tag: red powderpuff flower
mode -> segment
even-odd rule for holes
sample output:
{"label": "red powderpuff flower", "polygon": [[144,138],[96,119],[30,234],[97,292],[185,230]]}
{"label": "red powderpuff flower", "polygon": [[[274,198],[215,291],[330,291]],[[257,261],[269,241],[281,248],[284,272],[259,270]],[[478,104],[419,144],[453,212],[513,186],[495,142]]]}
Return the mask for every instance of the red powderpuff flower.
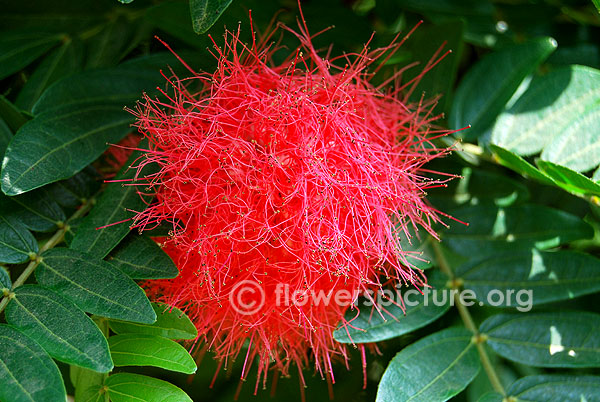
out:
{"label": "red powderpuff flower", "polygon": [[[425,285],[425,276],[411,267],[416,254],[406,251],[400,239],[419,227],[435,235],[431,227],[440,214],[424,201],[425,190],[442,183],[425,177],[422,165],[444,153],[430,141],[446,132],[431,129],[433,102],[410,105],[405,101],[421,75],[409,83],[386,91],[370,83],[374,62],[383,64],[400,45],[396,40],[387,48],[334,58],[326,58],[314,49],[305,23],[294,33],[302,44],[280,65],[271,59],[278,47],[267,44],[273,32],[258,44],[254,35],[251,47],[241,43],[238,33],[226,33],[223,49],[215,45],[218,67],[214,73],[196,73],[189,79],[169,78],[172,94],[162,93],[169,101],[146,97],[137,110],[139,131],[149,140],[149,150],[141,164],[157,163],[161,170],[150,178],[157,200],[135,218],[137,227],[147,229],[166,221],[174,227],[169,237],[161,240],[167,253],[172,257],[181,272],[176,279],[148,281],[145,285],[149,296],[185,310],[195,323],[205,344],[226,367],[235,359],[243,359],[242,380],[246,377],[250,366],[257,361],[257,384],[273,366],[286,375],[293,364],[300,370],[313,362],[317,372],[333,381],[332,357],[348,357],[345,347],[334,340],[331,333],[343,319],[350,303],[359,292],[380,289],[385,283]],[[313,298],[341,293],[347,296],[345,302]],[[399,73],[386,82],[399,83]],[[430,69],[439,59],[433,59],[423,71]]]}

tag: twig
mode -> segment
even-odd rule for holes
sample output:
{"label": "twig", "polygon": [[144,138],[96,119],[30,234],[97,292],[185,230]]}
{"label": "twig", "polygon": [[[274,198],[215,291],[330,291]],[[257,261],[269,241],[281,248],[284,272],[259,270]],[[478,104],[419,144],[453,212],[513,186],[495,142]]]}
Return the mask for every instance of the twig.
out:
{"label": "twig", "polygon": [[[467,307],[462,303],[458,292],[454,292],[454,303],[457,308],[466,328],[472,332],[474,336],[474,341],[479,354],[481,362],[493,388],[504,396],[506,396],[506,392],[490,360],[484,345],[487,338],[480,333]],[[449,277],[453,288],[458,288],[462,285],[460,280],[456,278],[442,251],[438,242],[431,242],[439,268]]]}
{"label": "twig", "polygon": [[[69,229],[68,223],[73,220],[82,216],[89,211],[95,201],[95,198],[90,198],[83,203],[82,205],[50,239],[40,248],[39,252],[31,257],[31,261],[25,269],[12,285],[12,290],[24,284],[29,277],[35,270],[41,261],[41,254],[46,251],[54,247],[62,242],[65,234]],[[9,290],[4,296],[0,302],[0,313],[4,310],[9,301],[14,297],[14,293]]]}

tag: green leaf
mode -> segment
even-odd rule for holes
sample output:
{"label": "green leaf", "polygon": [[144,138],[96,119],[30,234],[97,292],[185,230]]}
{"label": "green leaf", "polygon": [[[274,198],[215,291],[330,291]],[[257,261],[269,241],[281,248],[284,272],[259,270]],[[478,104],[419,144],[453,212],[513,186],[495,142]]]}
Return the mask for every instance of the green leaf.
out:
{"label": "green leaf", "polygon": [[186,393],[177,387],[167,382],[157,379],[137,374],[123,373],[119,373],[109,376],[105,382],[105,386],[112,402],[129,402],[134,401],[157,402],[193,402]]}
{"label": "green leaf", "polygon": [[600,113],[597,106],[600,101],[600,71],[585,66],[570,66],[555,70],[543,76],[534,78],[528,88],[510,108],[501,114],[493,128],[492,142],[520,155],[532,155],[543,150],[542,159],[565,166],[577,171],[587,171],[598,165],[599,137],[596,127],[600,124]]}
{"label": "green leaf", "polygon": [[45,232],[51,231],[57,228],[57,225],[63,224],[66,218],[63,211],[44,189],[14,197],[6,197],[0,194],[0,212],[14,217],[22,224],[29,229],[34,231]]}
{"label": "green leaf", "polygon": [[584,295],[600,291],[600,260],[587,254],[569,251],[541,252],[534,249],[529,251],[508,251],[502,254],[496,254],[492,257],[462,265],[456,269],[456,275],[464,281],[464,288],[472,290],[475,294],[476,299],[484,304],[500,307],[516,307],[520,310],[528,310],[534,305],[575,298]]}
{"label": "green leaf", "polygon": [[[102,388],[104,381],[106,375],[87,369],[77,366],[72,365],[70,368],[70,379],[75,389],[75,402],[85,401],[86,402],[96,401],[101,402],[105,402],[103,397]],[[103,399],[96,399],[100,397]]]}
{"label": "green leaf", "polygon": [[[462,178],[450,181],[447,186],[442,188],[437,191],[434,189],[427,193],[430,195],[429,199],[442,211],[457,207],[455,205],[487,203],[493,203],[498,206],[508,206],[525,201],[529,198],[529,192],[526,186],[503,175],[481,169],[473,169],[469,167],[464,167],[461,171],[457,172]],[[455,173],[453,172],[443,171],[446,173]]]}
{"label": "green leaf", "polygon": [[595,195],[600,196],[600,185],[583,175],[567,168],[550,162],[538,160],[536,163],[543,173],[552,178],[556,185],[573,194],[580,195]]}
{"label": "green leaf", "polygon": [[[431,298],[432,290],[427,287],[422,295],[417,289],[403,289],[400,296],[394,291],[395,302],[402,305],[400,298],[404,300],[406,312],[402,308],[387,299],[383,299],[379,302],[381,313],[371,306],[372,302],[366,306],[360,302],[358,317],[356,310],[349,310],[346,316],[347,324],[341,323],[334,332],[334,339],[341,343],[366,343],[377,342],[397,337],[423,327],[439,318],[449,310],[451,300],[447,297],[443,299],[444,303],[433,303]],[[442,292],[450,290],[445,285],[445,278],[439,274],[433,273],[429,277],[429,283],[435,291]],[[386,306],[380,306],[383,302]],[[363,302],[368,301],[364,298]]]}
{"label": "green leaf", "polygon": [[477,402],[503,402],[504,398],[502,394],[495,392],[487,392],[478,399]]}
{"label": "green leaf", "polygon": [[179,272],[177,268],[169,256],[158,246],[156,242],[146,236],[131,233],[108,255],[107,260],[133,279],[149,279],[172,278],[176,277]]}
{"label": "green leaf", "polygon": [[68,298],[84,311],[106,317],[142,323],[152,323],[156,321],[156,316],[144,292],[135,282],[109,263],[94,258],[84,253],[65,248],[54,248],[43,253],[41,261],[35,272],[36,278],[41,285],[54,290]]}
{"label": "green leaf", "polygon": [[578,375],[533,375],[519,379],[508,388],[507,393],[510,397],[516,398],[516,401],[541,401],[552,402],[575,401],[594,401],[600,394],[600,377],[596,376]]}
{"label": "green leaf", "polygon": [[111,19],[107,22],[102,29],[88,41],[88,49],[86,61],[86,69],[112,66],[116,64],[132,50],[137,46],[142,39],[146,39],[147,33],[144,24],[137,20],[132,20],[124,16]]}
{"label": "green leaf", "polygon": [[592,2],[600,14],[600,0],[592,0]]}
{"label": "green leaf", "polygon": [[[442,112],[448,109],[451,99],[450,95],[454,87],[463,44],[462,40],[465,23],[459,19],[439,24],[419,27],[405,44],[401,48],[410,52],[410,61],[420,61],[420,66],[407,70],[403,77],[403,81],[408,82],[419,74],[433,55],[443,43],[447,44],[444,49],[453,51],[448,55],[426,74],[425,79],[421,79],[415,87],[410,98],[412,102],[418,103],[423,95],[429,99],[443,95],[435,109],[437,111]],[[477,1],[476,4],[489,5],[489,3]],[[419,2],[423,5],[428,2]]]}
{"label": "green leaf", "polygon": [[227,8],[231,4],[232,0],[190,0],[190,11],[192,19],[192,24],[194,31],[198,34],[205,33],[218,19]]}
{"label": "green leaf", "polygon": [[5,311],[7,323],[11,324],[36,341],[52,356],[61,361],[101,372],[109,372],[113,367],[106,339],[91,319],[71,302],[53,291],[36,285],[25,285],[14,289],[15,296],[9,303]]}
{"label": "green leaf", "polygon": [[59,34],[51,34],[27,30],[4,32],[0,37],[0,79],[7,77],[25,67],[52,48],[63,39],[63,35]]}
{"label": "green leaf", "polygon": [[71,106],[105,104],[109,103],[122,109],[124,105],[131,106],[142,96],[142,92],[155,93],[156,85],[164,81],[158,70],[135,68],[118,67],[109,69],[86,71],[69,76],[55,83],[46,90],[34,106],[32,111],[35,115]]}
{"label": "green leaf", "polygon": [[133,117],[120,106],[98,104],[69,108],[40,114],[20,128],[7,148],[2,168],[2,189],[6,195],[17,195],[56,181],[70,177],[81,170],[103,153],[109,143],[116,143],[131,130],[130,125]]}
{"label": "green leaf", "polygon": [[380,402],[411,401],[446,401],[463,390],[474,379],[480,368],[479,358],[470,332],[462,328],[450,328],[428,336],[405,348],[394,357],[385,371],[379,385],[376,401]]}
{"label": "green leaf", "polygon": [[175,2],[163,2],[155,5],[147,9],[145,19],[158,28],[172,36],[195,48],[204,49],[208,46],[210,42],[208,37],[204,35],[197,35],[194,31],[191,24],[187,23],[182,23],[182,21],[190,21],[190,6],[185,2]]}
{"label": "green leaf", "polygon": [[556,48],[556,41],[550,38],[540,38],[521,44],[507,47],[489,54],[484,57],[467,72],[457,89],[449,119],[451,128],[458,129],[471,125],[470,129],[461,132],[458,134],[467,139],[473,139],[478,137],[488,129],[513,95],[523,80],[537,68]]}
{"label": "green leaf", "polygon": [[481,324],[480,332],[487,337],[487,344],[499,355],[507,359],[531,366],[542,367],[565,367],[569,368],[584,367],[600,367],[600,338],[594,336],[600,329],[600,315],[586,312],[573,312],[555,311],[550,313],[506,314],[501,314],[490,317]]}
{"label": "green leaf", "polygon": [[12,131],[10,129],[3,119],[0,116],[0,158],[3,158],[4,154],[5,151],[9,143],[12,139],[13,135]]}
{"label": "green leaf", "polygon": [[1,286],[0,290],[1,292],[2,288],[7,289],[11,289],[12,287],[12,281],[11,281],[9,273],[7,272],[5,268],[0,266],[0,286]]}
{"label": "green leaf", "polygon": [[0,262],[13,264],[25,262],[30,259],[30,255],[35,255],[39,250],[37,242],[31,233],[19,222],[15,218],[8,216],[0,215]]}
{"label": "green leaf", "polygon": [[194,360],[183,346],[169,339],[155,335],[137,334],[123,334],[119,335],[111,336],[108,340],[111,353],[115,366],[151,366],[179,372],[189,374],[195,373],[197,368]]}
{"label": "green leaf", "polygon": [[440,233],[444,245],[461,255],[472,256],[485,255],[510,250],[514,251],[534,248],[545,249],[556,247],[574,240],[591,238],[593,234],[592,227],[578,217],[563,211],[539,205],[521,205],[504,208],[487,205],[476,205],[458,209],[451,214],[456,218],[466,222],[469,226],[458,223],[452,223],[450,228]]}
{"label": "green leaf", "polygon": [[14,105],[4,97],[5,96],[0,95],[0,116],[4,121],[8,127],[12,132],[16,132],[21,126],[31,119],[31,116],[26,113],[19,108]]}
{"label": "green leaf", "polygon": [[155,323],[150,325],[139,324],[112,320],[109,322],[111,330],[118,334],[124,334],[128,333],[137,334],[145,334],[165,337],[171,339],[195,339],[198,333],[196,328],[187,315],[177,308],[161,303],[152,303],[152,306],[157,315],[157,319]]}
{"label": "green leaf", "polygon": [[39,65],[28,79],[16,98],[15,105],[22,109],[31,111],[33,106],[47,87],[59,79],[65,76],[76,72],[81,69],[83,50],[79,44],[69,39],[47,56]]}
{"label": "green leaf", "polygon": [[[106,402],[104,397],[105,392],[102,388],[107,375],[103,373],[99,373],[79,366],[71,365],[69,368],[69,376],[72,384],[75,389],[74,396],[75,402],[85,401],[86,402],[95,401],[102,402]],[[93,316],[92,319],[96,324],[106,338],[108,338],[109,333],[108,320],[102,317],[97,316]]]}
{"label": "green leaf", "polygon": [[501,147],[494,145],[489,145],[490,149],[494,152],[494,158],[501,164],[525,176],[539,181],[545,184],[555,185],[554,181],[548,176],[542,172],[518,155]]}
{"label": "green leaf", "polygon": [[[138,192],[138,185],[127,185],[122,182],[115,182],[108,185],[95,206],[82,222],[71,244],[71,248],[87,253],[97,259],[103,259],[129,233],[132,220],[135,213],[130,211],[141,211],[147,206]],[[140,158],[140,151],[133,153],[114,180],[132,180],[138,173],[136,168],[128,168]],[[155,166],[147,165],[140,173],[138,178],[144,177],[152,172]],[[140,149],[145,145],[139,144]]]}
{"label": "green leaf", "polygon": [[100,385],[93,385],[86,388],[77,395],[76,393],[75,402],[107,402],[108,398],[106,394],[106,390],[104,387],[103,383]]}
{"label": "green leaf", "polygon": [[436,241],[425,230],[421,230],[419,234],[421,238],[420,240],[416,235],[413,227],[410,226],[406,228],[410,237],[407,237],[407,233],[402,230],[399,230],[398,235],[400,244],[399,245],[402,251],[406,253],[411,253],[406,256],[408,261],[412,264],[414,268],[425,270],[432,266],[433,252],[431,249],[431,242]]}
{"label": "green leaf", "polygon": [[0,324],[0,382],[0,400],[14,402],[33,402],[66,401],[66,392],[60,372],[57,366],[40,345],[19,331],[7,325]]}
{"label": "green leaf", "polygon": [[76,208],[87,200],[92,196],[100,189],[102,177],[98,173],[93,167],[87,166],[83,170],[67,180],[60,181],[46,187],[54,200],[61,206],[71,208]]}

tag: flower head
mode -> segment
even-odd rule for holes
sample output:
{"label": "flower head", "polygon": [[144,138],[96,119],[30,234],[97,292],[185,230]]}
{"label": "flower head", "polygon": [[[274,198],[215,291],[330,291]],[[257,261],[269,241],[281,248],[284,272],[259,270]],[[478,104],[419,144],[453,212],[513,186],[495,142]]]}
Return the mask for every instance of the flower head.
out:
{"label": "flower head", "polygon": [[[398,74],[387,81],[395,86],[387,91],[370,83],[374,72],[399,45],[396,40],[386,48],[328,59],[314,48],[306,24],[299,24],[299,32],[283,27],[302,42],[282,64],[275,64],[272,57],[278,47],[268,44],[272,33],[258,44],[253,34],[253,45],[242,44],[237,33],[226,32],[224,47],[214,46],[218,65],[214,73],[195,73],[189,79],[168,78],[172,91],[164,94],[168,101],[146,97],[137,109],[139,131],[149,140],[150,148],[142,164],[157,163],[160,172],[150,177],[156,200],[136,217],[136,226],[147,229],[167,220],[173,227],[169,237],[160,240],[181,271],[178,278],[146,282],[149,295],[187,311],[197,325],[201,338],[225,365],[231,359],[244,359],[243,379],[252,363],[258,360],[258,378],[264,378],[272,365],[287,374],[291,364],[302,368],[314,362],[316,370],[333,378],[332,356],[346,356],[346,350],[331,335],[351,303],[317,302],[309,296],[347,290],[353,299],[360,291],[378,289],[387,282],[425,285],[425,275],[411,267],[414,255],[398,240],[413,227],[433,233],[432,224],[438,220],[438,212],[424,201],[425,190],[440,183],[425,177],[421,166],[445,152],[433,146],[432,138],[446,133],[431,129],[433,103],[407,104],[407,93],[416,81],[400,86]],[[295,295],[294,302],[282,301],[286,293]]]}

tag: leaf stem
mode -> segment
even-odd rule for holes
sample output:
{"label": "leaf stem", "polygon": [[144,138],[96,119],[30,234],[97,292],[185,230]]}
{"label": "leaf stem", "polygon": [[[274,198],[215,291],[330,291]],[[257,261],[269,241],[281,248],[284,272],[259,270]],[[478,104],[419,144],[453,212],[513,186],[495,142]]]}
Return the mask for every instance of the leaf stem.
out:
{"label": "leaf stem", "polygon": [[[12,284],[12,290],[24,284],[29,277],[35,270],[41,261],[40,257],[42,253],[54,247],[62,242],[65,234],[69,229],[68,222],[80,217],[89,211],[95,202],[95,198],[90,198],[83,203],[82,205],[66,222],[40,249],[39,252],[31,257],[31,261],[22,273]],[[3,297],[0,303],[0,314],[4,309],[12,297],[10,292],[7,296]]]}
{"label": "leaf stem", "polygon": [[[467,307],[462,302],[458,292],[453,292],[454,296],[454,303],[463,321],[466,328],[474,333],[474,341],[479,354],[482,365],[493,388],[504,396],[506,396],[506,392],[493,366],[485,348],[484,344],[486,337],[480,333]],[[450,279],[452,289],[458,289],[462,284],[460,278],[456,277],[445,257],[439,243],[434,241],[432,247],[440,270],[446,274]]]}

